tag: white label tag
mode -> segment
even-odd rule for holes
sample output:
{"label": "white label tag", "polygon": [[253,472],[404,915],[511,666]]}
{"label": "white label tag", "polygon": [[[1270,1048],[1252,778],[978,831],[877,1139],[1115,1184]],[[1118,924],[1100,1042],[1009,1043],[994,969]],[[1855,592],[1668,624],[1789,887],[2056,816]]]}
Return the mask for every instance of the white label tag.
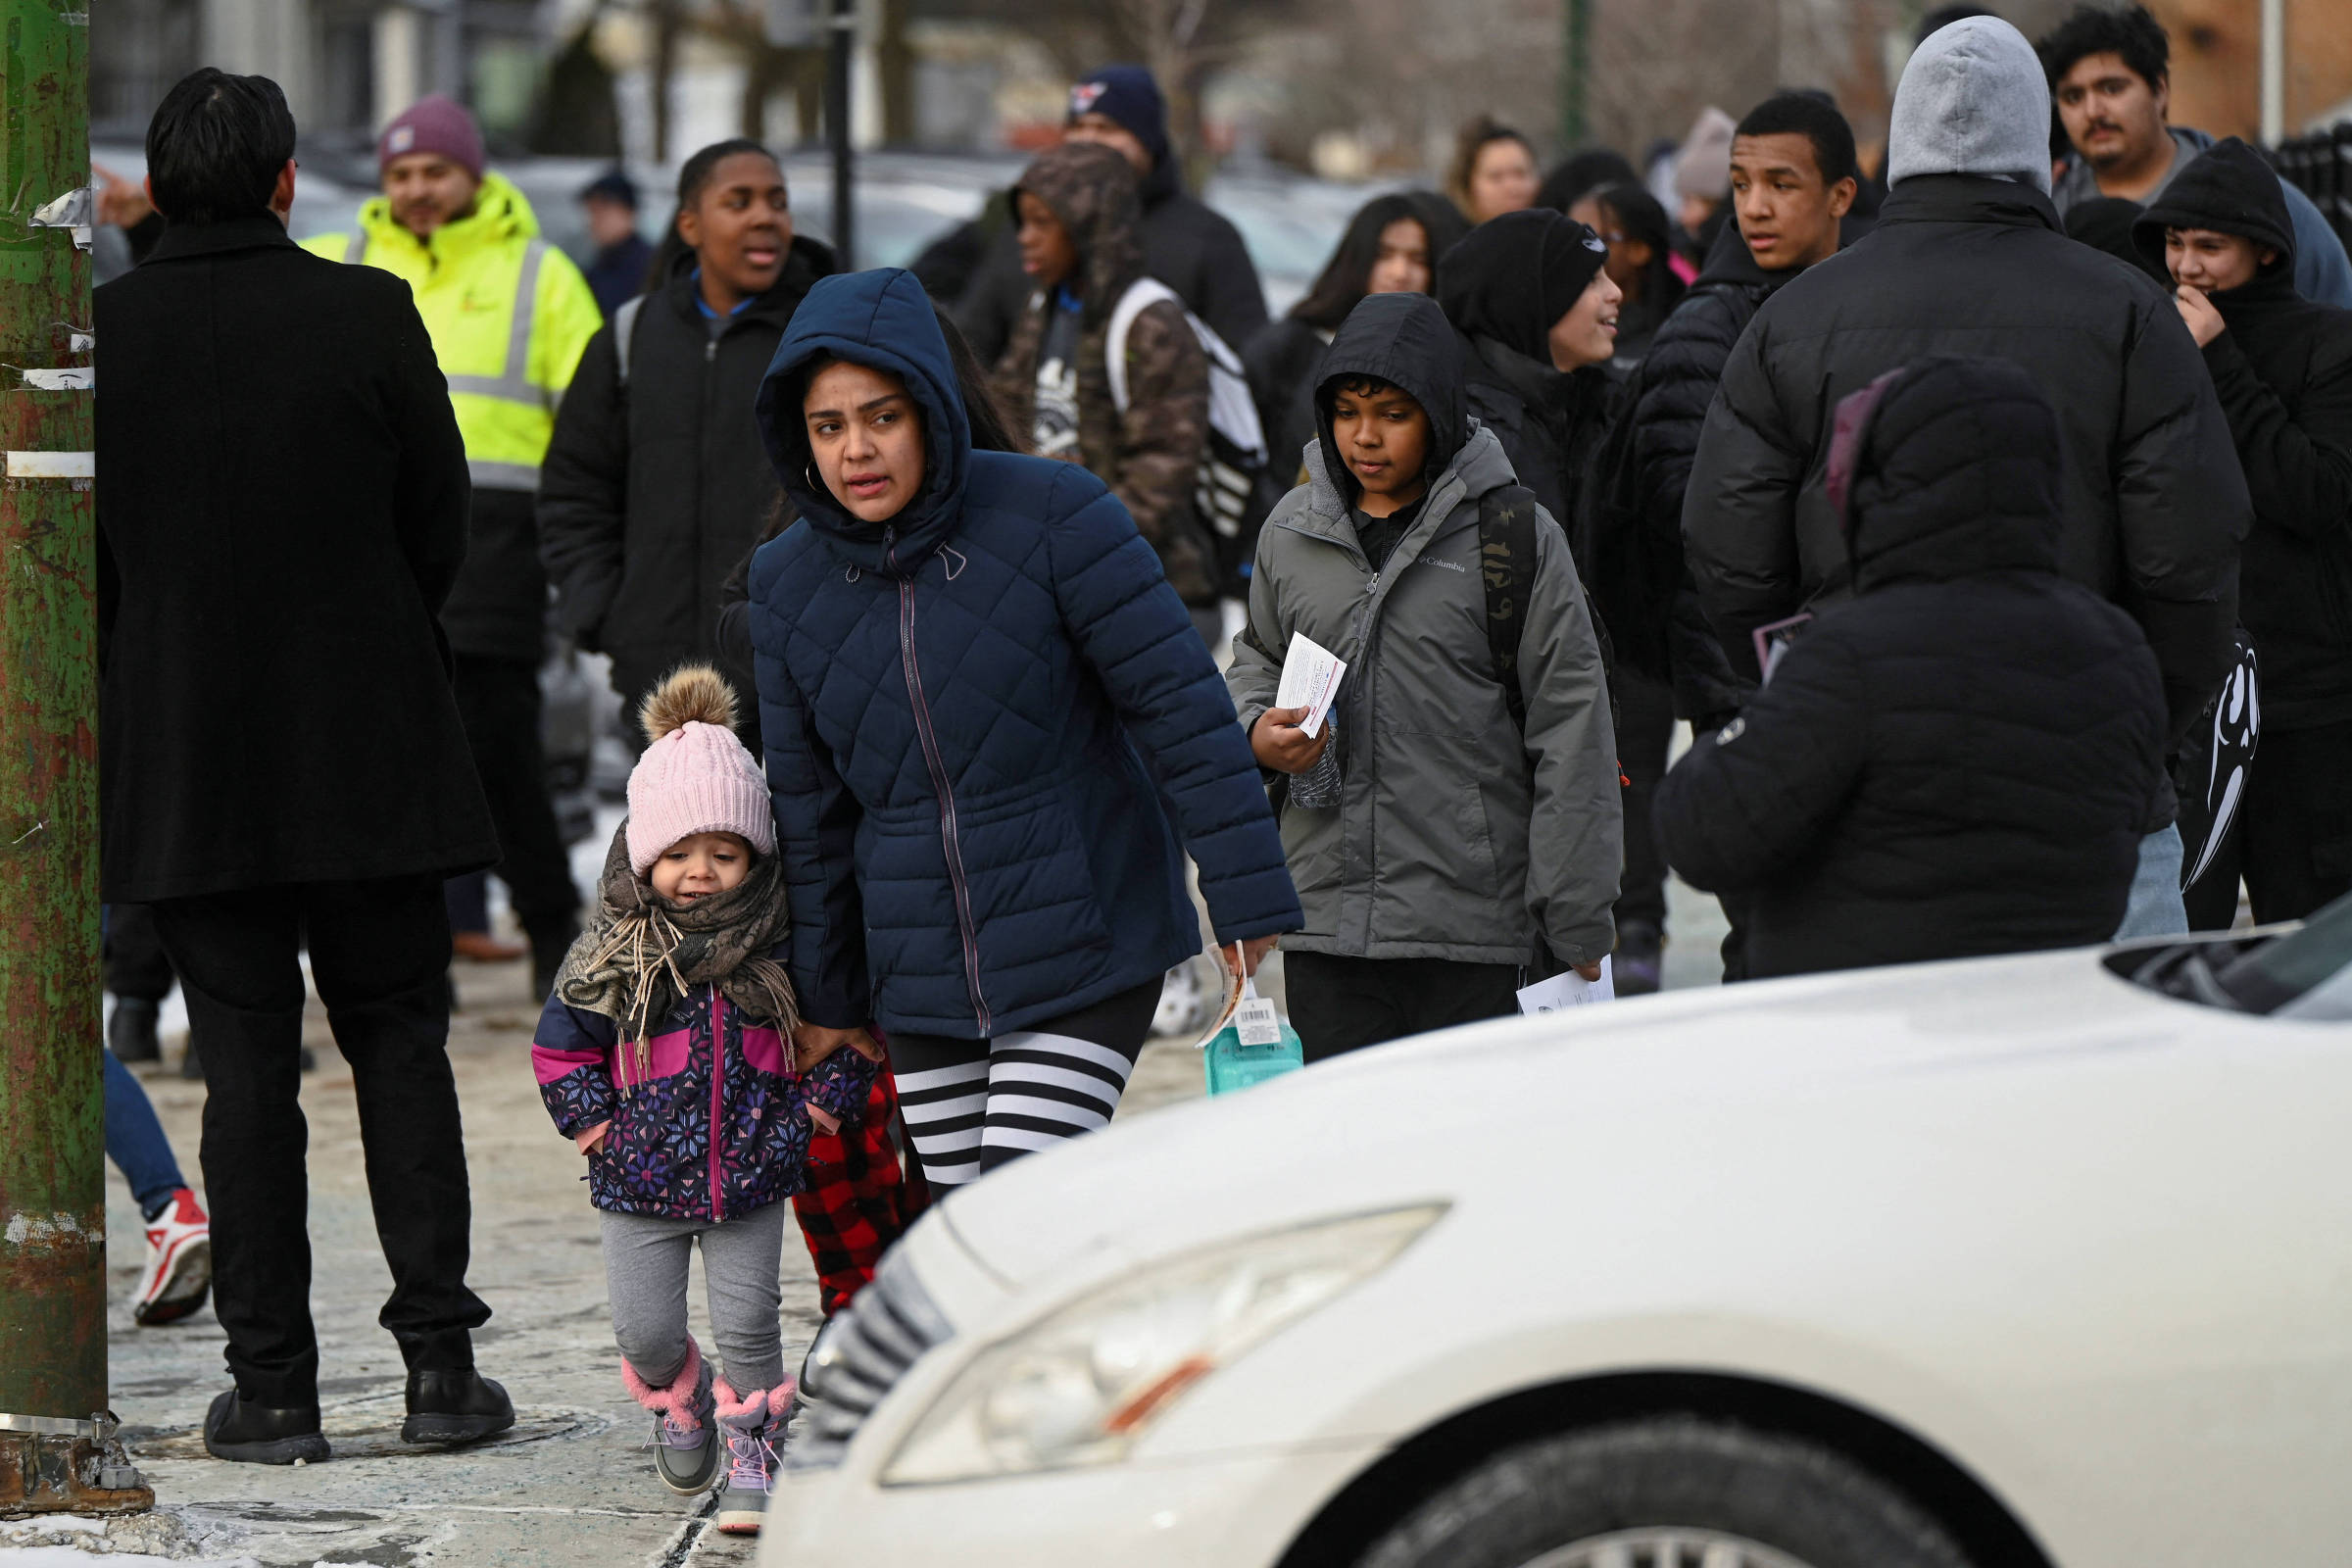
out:
{"label": "white label tag", "polygon": [[1240,1043],[1245,1046],[1266,1047],[1280,1044],[1282,1037],[1280,1021],[1274,1003],[1269,999],[1252,997],[1244,1001],[1235,1012],[1234,1021]]}

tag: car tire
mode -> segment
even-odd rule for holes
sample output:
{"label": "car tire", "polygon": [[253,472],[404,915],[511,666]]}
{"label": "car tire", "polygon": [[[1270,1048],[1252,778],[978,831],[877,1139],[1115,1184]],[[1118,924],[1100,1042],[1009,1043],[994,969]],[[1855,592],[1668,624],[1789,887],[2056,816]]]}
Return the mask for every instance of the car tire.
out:
{"label": "car tire", "polygon": [[1358,1568],[1586,1568],[1587,1563],[1623,1563],[1632,1568],[1685,1568],[1730,1560],[1744,1568],[1971,1568],[1970,1560],[1936,1522],[1896,1491],[1829,1448],[1799,1440],[1687,1415],[1606,1425],[1531,1442],[1499,1452],[1449,1484],[1397,1524],[1359,1559]]}

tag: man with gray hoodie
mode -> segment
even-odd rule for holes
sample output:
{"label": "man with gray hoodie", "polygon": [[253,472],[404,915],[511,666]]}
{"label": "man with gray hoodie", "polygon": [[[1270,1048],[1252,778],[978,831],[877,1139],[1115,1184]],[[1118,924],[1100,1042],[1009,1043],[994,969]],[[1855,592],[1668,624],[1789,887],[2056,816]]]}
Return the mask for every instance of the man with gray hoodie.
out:
{"label": "man with gray hoodie", "polygon": [[[2164,680],[2175,741],[2187,732],[2231,665],[2239,550],[2252,511],[2230,432],[2195,346],[2169,296],[2145,274],[2067,237],[2049,197],[2049,97],[2039,59],[2008,23],[1981,16],[1944,26],[1915,52],[1898,84],[1889,132],[1888,196],[1874,233],[1791,280],[1761,309],[1735,349],[1700,436],[1683,517],[1687,553],[1705,612],[1738,667],[1756,674],[1753,630],[1851,593],[1847,548],[1822,482],[1838,401],[1912,359],[1934,353],[1990,354],[2022,365],[2059,412],[2065,448],[2060,570],[2130,612],[2147,636]],[[2181,852],[2169,786],[2153,805],[2126,934],[2186,929],[2178,877]]]}

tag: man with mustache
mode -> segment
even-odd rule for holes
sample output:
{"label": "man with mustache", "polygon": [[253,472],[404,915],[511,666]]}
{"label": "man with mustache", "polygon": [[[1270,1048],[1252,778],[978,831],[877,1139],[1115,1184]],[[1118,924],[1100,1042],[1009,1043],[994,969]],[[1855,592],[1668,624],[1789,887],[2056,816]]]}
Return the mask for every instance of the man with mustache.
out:
{"label": "man with mustache", "polygon": [[[524,193],[486,166],[481,132],[468,112],[444,96],[421,100],[387,125],[377,145],[383,194],[362,207],[355,231],[314,237],[304,247],[329,260],[386,269],[409,283],[444,377],[464,439],[471,481],[470,522],[465,563],[440,616],[453,662],[459,707],[503,850],[498,869],[528,941],[542,995],[577,932],[578,900],[548,792],[538,735],[548,582],[540,559],[534,498],[559,405],[587,343],[604,322],[594,295],[570,259],[544,240]],[[479,887],[454,882],[451,912],[461,956],[511,959],[521,953],[491,938]]]}
{"label": "man with mustache", "polygon": [[[2036,43],[2059,117],[2074,151],[2058,164],[2051,200],[2063,218],[2075,204],[2106,196],[2149,204],[2216,139],[2207,131],[2169,125],[2169,35],[2143,5],[2112,10],[2086,3]],[[2352,263],[2327,220],[2300,190],[2281,181],[2295,240],[2294,288],[2304,299],[2352,308]]]}

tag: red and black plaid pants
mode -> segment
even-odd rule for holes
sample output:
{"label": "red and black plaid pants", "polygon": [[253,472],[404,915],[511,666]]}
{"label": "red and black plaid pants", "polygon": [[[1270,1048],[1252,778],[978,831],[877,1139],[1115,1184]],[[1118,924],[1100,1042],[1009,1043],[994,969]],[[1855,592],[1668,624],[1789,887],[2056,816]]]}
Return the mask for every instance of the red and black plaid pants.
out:
{"label": "red and black plaid pants", "polygon": [[791,1200],[819,1281],[822,1311],[828,1318],[869,1282],[883,1253],[903,1236],[929,1203],[929,1193],[916,1163],[909,1156],[894,1078],[887,1067],[877,1073],[860,1122],[832,1134],[812,1129],[806,1188]]}

